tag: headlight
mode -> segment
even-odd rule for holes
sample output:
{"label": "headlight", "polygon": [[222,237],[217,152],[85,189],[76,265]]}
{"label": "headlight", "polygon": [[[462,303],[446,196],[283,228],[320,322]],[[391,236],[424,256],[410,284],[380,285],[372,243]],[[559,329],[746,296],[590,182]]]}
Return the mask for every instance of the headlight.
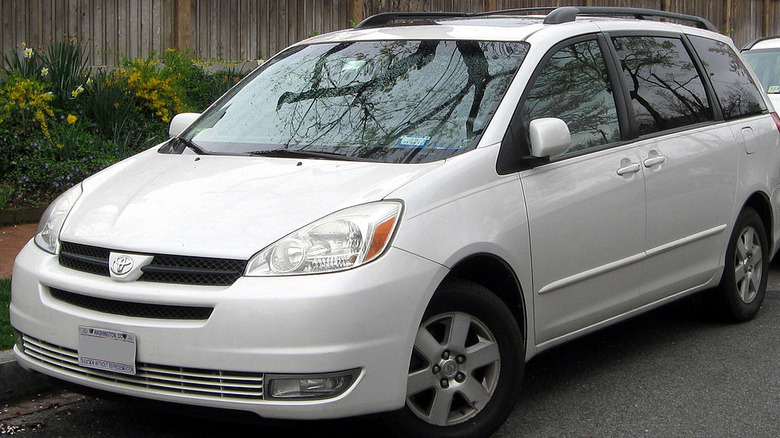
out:
{"label": "headlight", "polygon": [[247,276],[269,276],[307,274],[332,272],[350,269],[375,259],[381,255],[389,244],[399,221],[403,205],[395,200],[362,205],[345,209],[325,217],[283,238],[264,249],[250,259],[246,272]]}
{"label": "headlight", "polygon": [[39,224],[34,240],[37,245],[43,250],[53,254],[57,254],[59,233],[65,220],[71,209],[82,192],[81,184],[78,184],[65,192],[56,199],[51,204],[44,213]]}

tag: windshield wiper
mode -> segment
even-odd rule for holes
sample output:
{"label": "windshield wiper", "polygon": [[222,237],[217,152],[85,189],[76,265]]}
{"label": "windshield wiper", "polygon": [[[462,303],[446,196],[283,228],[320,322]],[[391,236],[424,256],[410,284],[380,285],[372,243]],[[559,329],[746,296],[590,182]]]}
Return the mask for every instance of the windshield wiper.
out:
{"label": "windshield wiper", "polygon": [[374,161],[358,157],[352,157],[336,153],[316,151],[281,149],[271,149],[267,150],[259,150],[248,152],[247,155],[256,156],[276,157],[285,158],[301,158],[328,159],[350,161]]}
{"label": "windshield wiper", "polygon": [[192,149],[196,154],[201,155],[208,155],[209,152],[200,147],[190,140],[183,137],[175,137],[175,140],[188,148]]}

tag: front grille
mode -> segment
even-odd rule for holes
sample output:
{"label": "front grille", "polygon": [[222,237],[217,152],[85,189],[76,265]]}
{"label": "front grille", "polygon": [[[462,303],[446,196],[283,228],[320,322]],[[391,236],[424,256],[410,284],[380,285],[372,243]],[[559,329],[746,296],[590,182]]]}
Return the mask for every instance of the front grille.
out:
{"label": "front grille", "polygon": [[77,351],[58,346],[26,335],[22,335],[22,351],[34,362],[97,381],[120,384],[129,387],[149,390],[165,394],[183,394],[212,399],[244,401],[249,400],[262,400],[264,392],[264,373],[212,370],[140,363],[136,363],[136,374],[131,376],[112,372],[82,367],[78,365],[78,355]]}
{"label": "front grille", "polygon": [[70,304],[79,307],[104,313],[134,317],[161,319],[184,320],[205,320],[209,318],[214,308],[208,307],[182,306],[153,304],[123,301],[100,298],[78,294],[52,288],[50,292],[53,298]]}
{"label": "front grille", "polygon": [[[195,285],[227,286],[232,284],[243,275],[248,261],[240,260],[198,257],[169,255],[155,255],[151,264],[141,268],[142,274],[138,281]],[[59,262],[62,266],[84,272],[105,276],[110,276],[109,267],[109,255],[112,250],[85,245],[63,242],[59,258]]]}
{"label": "front grille", "polygon": [[157,255],[151,264],[141,269],[143,274],[138,281],[200,285],[230,285],[241,277],[246,267],[247,261],[237,260],[180,256],[162,255]]}
{"label": "front grille", "polygon": [[59,262],[62,266],[81,271],[104,276],[110,276],[108,263],[109,259],[110,250],[91,246],[63,242],[60,250]]}

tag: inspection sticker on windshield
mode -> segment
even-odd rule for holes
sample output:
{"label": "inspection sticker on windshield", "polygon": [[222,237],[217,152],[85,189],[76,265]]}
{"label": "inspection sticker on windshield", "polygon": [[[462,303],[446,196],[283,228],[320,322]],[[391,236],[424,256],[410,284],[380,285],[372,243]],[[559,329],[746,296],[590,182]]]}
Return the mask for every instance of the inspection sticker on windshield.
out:
{"label": "inspection sticker on windshield", "polygon": [[431,137],[427,136],[423,136],[405,135],[398,140],[396,145],[401,147],[424,148],[430,141]]}
{"label": "inspection sticker on windshield", "polygon": [[767,91],[768,94],[773,94],[780,93],[780,85],[772,85],[774,86],[770,86]]}
{"label": "inspection sticker on windshield", "polygon": [[135,334],[91,327],[79,326],[79,333],[78,362],[80,366],[131,375],[136,375],[136,354],[137,338]]}

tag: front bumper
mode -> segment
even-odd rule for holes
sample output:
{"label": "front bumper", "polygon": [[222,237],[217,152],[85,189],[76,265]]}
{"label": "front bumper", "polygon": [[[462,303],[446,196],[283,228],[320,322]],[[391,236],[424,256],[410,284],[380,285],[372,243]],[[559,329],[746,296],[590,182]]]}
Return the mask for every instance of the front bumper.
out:
{"label": "front bumper", "polygon": [[[360,268],[332,274],[259,278],[242,277],[229,287],[193,286],[141,282],[120,283],[107,278],[61,267],[56,257],[43,252],[30,241],[16,259],[12,283],[11,322],[25,340],[14,349],[21,366],[67,381],[111,392],[172,402],[250,411],[268,418],[308,419],[344,417],[391,410],[403,407],[409,359],[417,327],[429,298],[447,271],[444,267],[393,247],[381,259]],[[137,336],[138,375],[132,377],[83,368],[72,362],[78,351],[79,325],[133,333]],[[261,392],[267,374],[320,374],[359,368],[360,372],[347,391],[332,399],[291,401],[270,399]],[[52,296],[51,289],[116,301],[181,306],[205,306],[214,308],[207,320],[175,320],[126,316],[104,313],[65,302]],[[260,388],[260,397],[237,395],[229,388],[238,380]],[[162,379],[164,384],[149,385],[150,379]]]}

